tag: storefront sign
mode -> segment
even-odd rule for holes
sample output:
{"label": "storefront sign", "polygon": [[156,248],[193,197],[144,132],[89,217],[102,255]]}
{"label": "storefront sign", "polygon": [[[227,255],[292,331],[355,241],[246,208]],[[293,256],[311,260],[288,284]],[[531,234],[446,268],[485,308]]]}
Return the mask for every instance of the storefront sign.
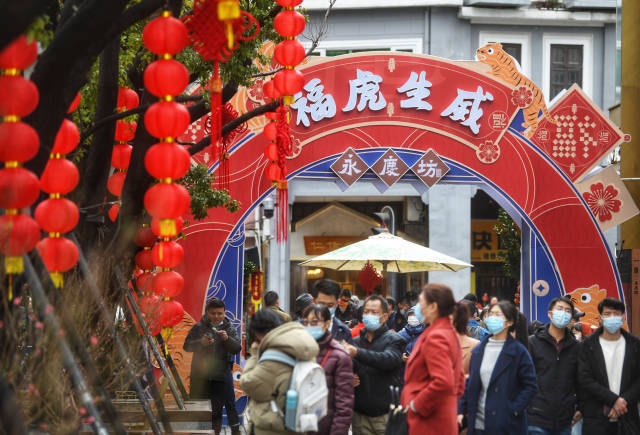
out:
{"label": "storefront sign", "polygon": [[393,150],[389,149],[370,167],[376,175],[389,187],[401,178],[409,169],[409,168]]}
{"label": "storefront sign", "polygon": [[449,167],[445,164],[433,150],[428,150],[411,168],[412,172],[426,185],[430,188],[438,182],[449,171]]}
{"label": "storefront sign", "polygon": [[348,148],[331,166],[331,168],[336,175],[345,183],[350,186],[361,177],[369,168],[367,164],[360,158],[352,148]]}
{"label": "storefront sign", "polygon": [[304,239],[305,251],[306,255],[320,255],[357,242],[365,239],[367,237],[359,236],[306,236]]}
{"label": "storefront sign", "polygon": [[504,261],[499,255],[500,250],[498,236],[494,227],[498,224],[498,220],[471,220],[471,262],[500,262]]}

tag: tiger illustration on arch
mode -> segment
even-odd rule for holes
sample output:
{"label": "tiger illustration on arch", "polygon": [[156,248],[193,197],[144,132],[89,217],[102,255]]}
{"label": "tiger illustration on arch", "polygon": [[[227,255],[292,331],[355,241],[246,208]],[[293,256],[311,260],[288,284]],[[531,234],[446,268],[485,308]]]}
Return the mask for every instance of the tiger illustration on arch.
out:
{"label": "tiger illustration on arch", "polygon": [[532,102],[528,107],[523,108],[524,122],[522,126],[526,128],[524,136],[528,138],[532,137],[536,130],[538,125],[538,116],[540,109],[548,121],[557,125],[557,120],[550,115],[546,106],[543,94],[535,84],[521,73],[512,57],[504,51],[500,43],[490,43],[476,50],[477,57],[480,62],[488,65],[491,69],[491,73],[509,84],[515,87],[525,86],[532,91]]}

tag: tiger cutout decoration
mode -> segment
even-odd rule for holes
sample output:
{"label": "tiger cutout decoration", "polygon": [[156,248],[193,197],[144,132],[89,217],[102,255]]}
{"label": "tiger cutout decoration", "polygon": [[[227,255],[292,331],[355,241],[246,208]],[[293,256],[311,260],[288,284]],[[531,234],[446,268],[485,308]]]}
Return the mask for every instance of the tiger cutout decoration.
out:
{"label": "tiger cutout decoration", "polygon": [[586,314],[580,321],[589,323],[590,325],[599,326],[600,318],[598,308],[598,304],[607,297],[607,291],[604,289],[600,289],[598,285],[595,284],[587,288],[578,288],[567,294],[570,298],[577,310],[578,310]]}
{"label": "tiger cutout decoration", "polygon": [[519,71],[516,61],[507,53],[503,49],[501,43],[491,43],[477,49],[476,53],[478,60],[491,68],[491,74],[511,85],[515,88],[523,86],[528,88],[532,93],[532,103],[527,107],[523,108],[524,122],[522,126],[526,129],[523,134],[528,139],[532,137],[538,126],[538,118],[540,110],[546,119],[553,124],[557,124],[557,120],[550,116],[544,99],[544,95],[536,85]]}

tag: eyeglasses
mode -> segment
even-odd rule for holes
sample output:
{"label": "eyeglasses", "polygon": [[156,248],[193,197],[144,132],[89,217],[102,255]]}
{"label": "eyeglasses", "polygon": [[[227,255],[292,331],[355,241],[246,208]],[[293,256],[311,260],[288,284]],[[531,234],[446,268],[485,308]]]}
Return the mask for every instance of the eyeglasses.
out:
{"label": "eyeglasses", "polygon": [[299,320],[299,323],[306,327],[307,326],[317,326],[322,324],[323,322],[319,320],[314,320],[310,321],[306,320]]}

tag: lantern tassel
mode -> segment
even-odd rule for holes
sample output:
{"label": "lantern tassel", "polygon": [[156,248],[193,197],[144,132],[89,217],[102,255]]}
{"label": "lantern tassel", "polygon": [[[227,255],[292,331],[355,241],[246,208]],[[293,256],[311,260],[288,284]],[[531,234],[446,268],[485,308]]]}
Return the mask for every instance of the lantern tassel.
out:
{"label": "lantern tassel", "polygon": [[286,179],[284,179],[277,182],[277,206],[278,210],[277,223],[277,242],[282,243],[287,241],[288,233],[288,183]]}
{"label": "lantern tassel", "polygon": [[7,256],[4,260],[5,270],[6,274],[12,275],[13,274],[19,274],[24,271],[23,256]]}

